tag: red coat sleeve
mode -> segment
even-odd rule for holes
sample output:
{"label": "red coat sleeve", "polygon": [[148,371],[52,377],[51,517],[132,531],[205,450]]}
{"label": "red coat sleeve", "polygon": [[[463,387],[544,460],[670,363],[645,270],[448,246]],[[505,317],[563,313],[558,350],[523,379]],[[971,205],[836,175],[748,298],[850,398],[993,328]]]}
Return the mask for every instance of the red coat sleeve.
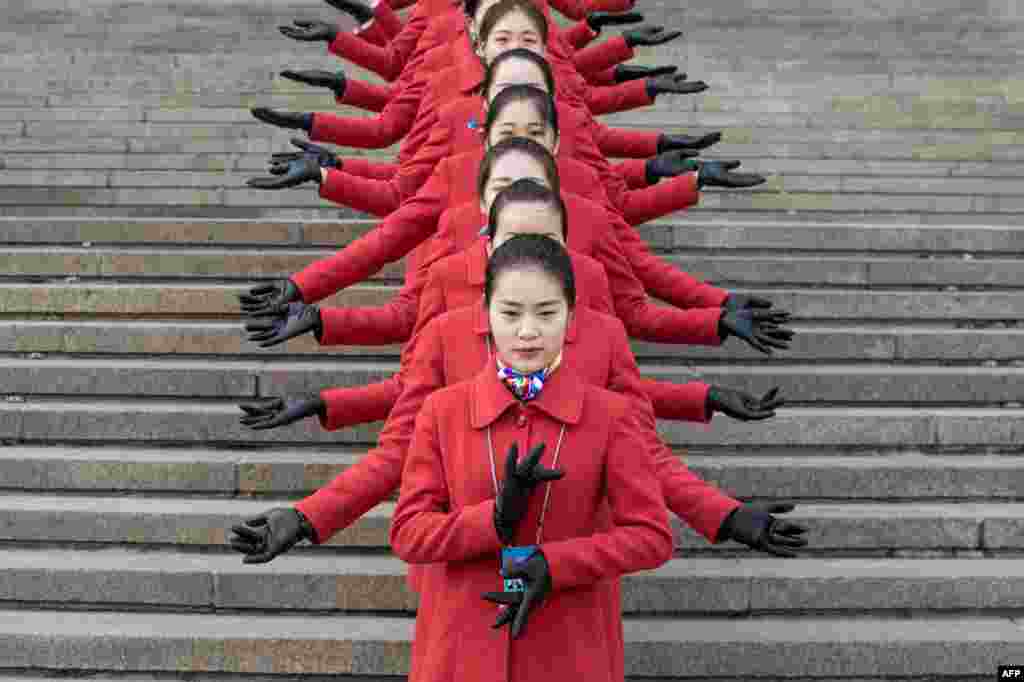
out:
{"label": "red coat sleeve", "polygon": [[341,146],[368,149],[379,149],[391,146],[402,139],[412,126],[418,107],[418,102],[415,98],[415,85],[404,89],[386,105],[379,115],[366,117],[344,117],[324,112],[314,113],[310,139],[314,141],[324,141]]}
{"label": "red coat sleeve", "polygon": [[379,0],[374,8],[374,13],[372,23],[376,31],[386,38],[387,41],[393,41],[400,33],[404,27],[404,25],[387,0]]}
{"label": "red coat sleeve", "polygon": [[627,190],[619,195],[617,206],[625,219],[632,225],[638,225],[685,209],[699,202],[699,192],[697,188],[697,172],[691,172],[663,180],[654,185],[641,189]]}
{"label": "red coat sleeve", "polygon": [[343,106],[354,106],[366,110],[380,113],[397,93],[398,89],[395,85],[387,86],[367,82],[361,79],[348,77],[346,81],[346,86],[343,96],[335,98],[336,103]]}
{"label": "red coat sleeve", "polygon": [[401,482],[403,465],[417,415],[429,395],[446,385],[443,363],[443,345],[437,324],[424,328],[416,354],[410,361],[408,370],[402,378],[402,392],[391,411],[379,437],[379,445],[358,462],[338,475],[328,484],[295,505],[313,524],[320,542],[325,542],[337,531],[348,526],[361,516],[388,498]]}
{"label": "red coat sleeve", "polygon": [[611,336],[614,360],[608,388],[631,397],[644,439],[644,447],[653,454],[656,474],[667,507],[695,530],[712,542],[716,541],[719,528],[724,520],[740,503],[694,474],[686,466],[664,443],[657,433],[653,410],[644,390],[643,380],[624,334],[620,333]]}
{"label": "red coat sleeve", "polygon": [[401,203],[401,198],[394,186],[394,180],[379,180],[358,176],[346,171],[343,166],[341,170],[333,168],[327,169],[326,178],[321,184],[319,194],[324,199],[379,217],[384,217],[395,211]]}
{"label": "red coat sleeve", "polygon": [[584,84],[582,92],[583,99],[591,113],[597,115],[627,111],[649,105],[653,103],[646,90],[645,79],[637,79],[613,86],[601,87],[591,87]]}
{"label": "red coat sleeve", "polygon": [[[728,292],[700,281],[672,264],[653,254],[647,244],[636,230],[612,212],[611,224],[619,245],[634,273],[638,273],[644,289],[653,296],[682,308],[719,308],[728,296]],[[714,322],[717,337],[717,317]]]}
{"label": "red coat sleeve", "polygon": [[614,68],[609,68],[602,71],[585,75],[586,82],[591,85],[598,86],[610,86],[616,84],[615,77],[615,72]]}
{"label": "red coat sleeve", "polygon": [[634,8],[635,4],[635,0],[589,0],[589,6],[591,11],[620,12],[628,11]]}
{"label": "red coat sleeve", "polygon": [[443,104],[437,87],[427,79],[422,79],[412,93],[418,97],[416,112],[407,135],[403,141],[398,156],[398,161],[400,165],[413,159],[439,122],[438,110]]}
{"label": "red coat sleeve", "polygon": [[594,251],[591,255],[605,267],[611,290],[616,314],[623,322],[630,336],[647,341],[678,344],[721,345],[722,341],[718,334],[718,322],[721,316],[721,308],[681,310],[666,306],[653,305],[629,264],[614,233],[610,232],[606,238],[594,240]]}
{"label": "red coat sleeve", "polygon": [[663,419],[688,421],[702,423],[708,423],[711,419],[706,406],[707,395],[710,388],[708,384],[697,381],[681,384],[644,378],[643,385],[645,391],[653,406],[656,417]]}
{"label": "red coat sleeve", "polygon": [[629,159],[612,165],[612,170],[618,175],[623,178],[627,188],[632,189],[647,187],[646,163],[647,159]]}
{"label": "red coat sleeve", "polygon": [[397,261],[434,233],[440,216],[447,205],[448,189],[436,173],[422,190],[407,201],[375,228],[329,258],[315,262],[290,277],[302,294],[304,302],[313,303],[347,287],[362,281],[377,272],[388,263]]}
{"label": "red coat sleeve", "polygon": [[590,27],[586,20],[581,20],[560,31],[558,39],[562,40],[571,48],[575,50],[581,50],[591,43],[599,34]]}
{"label": "red coat sleeve", "polygon": [[330,431],[386,419],[401,391],[401,384],[397,375],[384,381],[357,387],[341,387],[326,389],[320,392],[320,396],[327,406],[326,413],[319,419],[323,429]]}
{"label": "red coat sleeve", "polygon": [[423,14],[415,12],[396,37],[385,48],[373,45],[348,32],[340,31],[328,48],[331,53],[357,64],[376,73],[389,82],[399,77],[410,58],[420,37],[428,24],[429,18]]}
{"label": "red coat sleeve", "polygon": [[589,3],[585,0],[549,0],[549,5],[567,18],[577,21],[584,20],[590,12]]}
{"label": "red coat sleeve", "polygon": [[[609,127],[591,117],[592,124],[591,131],[595,143],[604,155],[610,157],[637,159],[645,159],[658,154],[658,141],[660,136],[659,132]],[[647,186],[646,180],[641,186]]]}
{"label": "red coat sleeve", "polygon": [[372,161],[364,157],[350,157],[342,160],[342,170],[347,173],[356,176],[379,180],[388,180],[393,178],[397,172],[398,168],[397,164],[390,162],[386,162]]}
{"label": "red coat sleeve", "polygon": [[427,400],[416,419],[415,429],[403,472],[400,496],[394,512],[389,539],[396,556],[409,563],[424,563],[462,561],[477,558],[488,553],[496,553],[502,545],[493,523],[495,500],[490,499],[455,510],[451,508],[440,444],[439,427],[435,413],[436,395]]}
{"label": "red coat sleeve", "polygon": [[423,289],[425,277],[421,268],[407,272],[405,284],[391,300],[383,306],[350,308],[332,307],[321,308],[322,331],[320,345],[382,345],[407,342],[411,336],[416,325],[420,294]]}
{"label": "red coat sleeve", "polygon": [[609,69],[634,57],[636,52],[626,43],[624,38],[620,35],[598,44],[576,52],[572,59],[573,64],[578,72],[586,77]]}
{"label": "red coat sleeve", "polygon": [[639,433],[640,429],[627,403],[621,412],[615,415],[605,457],[605,489],[611,513],[612,529],[585,537],[542,543],[541,549],[549,565],[553,589],[559,590],[592,584],[600,580],[618,577],[626,573],[655,568],[673,558],[673,540],[664,503],[655,474],[651,453],[645,449]]}
{"label": "red coat sleeve", "polygon": [[[416,139],[423,133],[420,129],[410,135],[410,139],[402,148],[411,150],[412,145],[417,145],[415,152],[411,157],[403,154],[403,162],[399,166],[393,182],[388,189],[401,202],[414,195],[424,185],[441,162],[453,154],[453,133],[448,122],[436,116],[432,116],[433,125],[429,126],[426,140],[421,144],[417,144]],[[475,179],[465,179],[466,182],[475,182]]]}
{"label": "red coat sleeve", "polygon": [[394,36],[388,34],[387,27],[381,25],[381,22],[376,21],[376,17],[373,17],[365,27],[360,26],[352,30],[354,34],[363,40],[373,45],[380,47],[384,47]]}

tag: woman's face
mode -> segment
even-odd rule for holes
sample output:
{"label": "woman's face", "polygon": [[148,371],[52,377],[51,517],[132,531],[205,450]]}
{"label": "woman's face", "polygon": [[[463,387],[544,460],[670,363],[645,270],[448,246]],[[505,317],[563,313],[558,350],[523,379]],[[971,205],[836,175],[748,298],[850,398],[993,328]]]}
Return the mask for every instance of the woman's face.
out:
{"label": "woman's face", "polygon": [[553,154],[557,152],[557,139],[555,131],[537,109],[532,102],[525,100],[520,100],[506,104],[494,121],[489,130],[489,135],[486,142],[488,147],[493,146],[505,139],[513,137],[523,137],[532,139]]}
{"label": "woman's face", "polygon": [[518,11],[513,11],[496,23],[484,43],[479,48],[480,55],[485,65],[489,64],[499,55],[511,49],[522,48],[530,50],[540,55],[544,55],[545,47],[541,40],[541,34],[530,18]]}
{"label": "woman's face", "polygon": [[529,85],[551,94],[543,73],[539,65],[518,57],[505,60],[499,65],[494,73],[490,88],[486,94],[486,102],[488,106],[498,94],[506,88],[513,85]]}
{"label": "woman's face", "polygon": [[495,282],[488,311],[490,327],[499,358],[504,365],[524,373],[534,372],[549,366],[562,350],[570,312],[563,289],[556,279],[536,266],[513,266],[502,271]]}
{"label": "woman's face", "polygon": [[495,234],[487,247],[488,255],[504,243],[515,236],[527,234],[538,234],[551,238],[564,246],[561,217],[555,207],[547,203],[532,201],[516,201],[504,205]]}
{"label": "woman's face", "polygon": [[528,155],[518,151],[512,151],[505,154],[493,164],[490,175],[481,198],[481,208],[486,215],[496,195],[503,189],[517,180],[524,178],[531,179],[546,187],[551,187],[544,167],[539,161]]}

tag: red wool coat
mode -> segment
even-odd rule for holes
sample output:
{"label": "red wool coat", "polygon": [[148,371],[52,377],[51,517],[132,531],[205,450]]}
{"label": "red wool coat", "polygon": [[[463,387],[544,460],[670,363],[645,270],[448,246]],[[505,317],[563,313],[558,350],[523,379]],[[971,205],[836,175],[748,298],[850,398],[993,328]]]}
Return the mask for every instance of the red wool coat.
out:
{"label": "red wool coat", "polygon": [[[622,650],[622,640],[610,632],[609,614],[622,608],[611,583],[624,574],[657,567],[672,558],[672,537],[650,454],[645,450],[629,399],[585,383],[570,366],[557,369],[536,399],[523,405],[500,383],[492,360],[472,379],[444,389],[427,398],[416,422],[389,537],[396,555],[411,563],[432,563],[427,584],[436,600],[419,610],[411,682],[449,682],[469,680],[560,682],[567,678],[621,682],[611,649]],[[548,486],[550,495],[533,494],[513,543],[535,543],[542,511],[546,505],[540,546],[549,565],[552,589],[544,604],[533,611],[523,635],[512,641],[508,628],[492,629],[496,607],[479,596],[500,586],[496,560],[501,546],[492,522],[497,487],[503,483],[503,473],[491,478],[492,465],[501,470],[506,452],[514,442],[523,455],[540,442],[548,445],[541,462],[564,469],[567,475]]]}
{"label": "red wool coat", "polygon": [[[322,543],[386,499],[400,484],[402,468],[416,417],[426,397],[440,388],[473,377],[489,359],[489,325],[483,306],[471,306],[444,314],[429,323],[418,337],[403,383],[403,392],[392,409],[380,435],[378,447],[313,494],[295,505],[313,524]],[[695,475],[663,443],[656,433],[653,412],[622,324],[617,319],[583,308],[576,308],[566,336],[563,365],[574,367],[587,383],[630,396],[640,418],[645,446],[656,454],[655,467],[668,508],[710,541],[715,542],[720,524],[739,503]]]}

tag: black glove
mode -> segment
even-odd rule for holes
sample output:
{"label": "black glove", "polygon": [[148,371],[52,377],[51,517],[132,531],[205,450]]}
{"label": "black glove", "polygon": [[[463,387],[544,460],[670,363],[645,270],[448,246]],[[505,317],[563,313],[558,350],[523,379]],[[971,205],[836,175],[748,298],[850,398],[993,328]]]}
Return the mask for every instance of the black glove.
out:
{"label": "black glove", "polygon": [[686,74],[650,77],[646,79],[646,85],[647,93],[650,99],[655,99],[658,94],[666,93],[677,94],[696,94],[708,89],[709,86],[703,81],[686,81]]}
{"label": "black glove", "polygon": [[698,187],[713,186],[731,188],[741,188],[755,186],[763,183],[767,180],[759,174],[745,173],[735,173],[729,172],[741,166],[741,161],[702,161],[698,177]]}
{"label": "black glove", "polygon": [[242,403],[238,406],[246,415],[240,418],[240,423],[256,430],[264,430],[288,425],[315,415],[324,416],[326,412],[326,404],[318,395],[310,398],[285,400],[281,398],[270,398]]}
{"label": "black glove", "polygon": [[489,592],[482,595],[484,599],[495,603],[507,605],[505,609],[501,611],[492,627],[498,628],[512,621],[511,635],[514,640],[522,633],[531,610],[542,604],[552,587],[552,582],[549,564],[539,548],[533,555],[520,566],[509,573],[506,577],[523,579],[526,585],[526,592]]}
{"label": "black glove", "polygon": [[715,132],[700,136],[679,135],[661,134],[658,139],[657,146],[657,150],[659,154],[668,151],[681,148],[692,149],[705,149],[717,143],[722,139],[722,132]]}
{"label": "black glove", "polygon": [[331,89],[337,98],[343,97],[346,89],[347,82],[346,77],[343,71],[332,72],[321,70],[316,70],[298,71],[286,70],[279,73],[282,77],[309,85],[315,87],[322,87]]}
{"label": "black glove", "polygon": [[239,294],[242,313],[248,316],[257,317],[281,314],[286,311],[289,303],[303,300],[301,292],[292,280],[284,279],[271,284],[259,285],[250,289],[247,293]]}
{"label": "black glove", "polygon": [[613,74],[614,81],[617,83],[622,83],[638,79],[657,76],[674,74],[677,70],[677,66],[669,66],[649,67],[620,64],[614,67]]}
{"label": "black glove", "polygon": [[808,530],[805,526],[777,519],[772,514],[788,513],[796,507],[792,504],[779,503],[766,505],[745,505],[737,508],[723,521],[718,534],[720,540],[734,540],[755,549],[783,557],[794,557],[798,555],[790,548],[799,548],[807,545],[807,540],[801,536]]}
{"label": "black glove", "polygon": [[646,46],[655,46],[663,44],[682,36],[682,31],[667,31],[661,26],[644,26],[639,28],[625,31],[621,34],[629,47]]}
{"label": "black glove", "polygon": [[696,164],[691,159],[699,155],[699,150],[691,149],[678,149],[671,151],[665,152],[645,161],[645,177],[648,185],[653,185],[663,178],[675,177],[683,173],[697,170]]}
{"label": "black glove", "polygon": [[342,160],[337,157],[333,152],[326,148],[312,143],[306,142],[298,138],[292,138],[291,143],[295,146],[303,150],[302,152],[285,152],[272,154],[271,159],[271,163],[286,163],[295,161],[305,156],[315,159],[319,166],[323,168],[334,168],[338,169],[342,168]]}
{"label": "black glove", "polygon": [[316,158],[311,155],[302,154],[288,160],[272,159],[268,167],[269,171],[273,177],[260,177],[248,179],[246,183],[249,187],[266,190],[291,188],[310,181],[320,184],[323,178],[321,167]]}
{"label": "black glove", "polygon": [[282,112],[264,107],[257,107],[250,110],[253,116],[259,120],[269,124],[284,128],[301,129],[308,133],[312,130],[313,124],[313,113],[307,113]]}
{"label": "black glove", "polygon": [[320,21],[294,20],[294,26],[280,26],[279,29],[282,34],[297,41],[309,42],[324,41],[330,44],[336,40],[338,32],[338,28],[334,25]]}
{"label": "black glove", "polygon": [[328,4],[342,12],[350,15],[360,24],[364,24],[372,19],[374,15],[372,9],[362,3],[351,0],[325,0]]}
{"label": "black glove", "polygon": [[787,349],[794,333],[781,325],[789,320],[789,313],[781,311],[771,311],[746,309],[736,310],[723,309],[718,328],[719,336],[723,341],[731,335],[740,338],[756,349],[767,354],[772,354],[772,348]]}
{"label": "black glove", "polygon": [[265,348],[276,345],[311,331],[312,331],[318,340],[322,335],[322,320],[318,306],[297,302],[291,302],[276,315],[253,317],[245,325],[245,329],[249,336],[249,342],[258,343],[261,348]]}
{"label": "black glove", "polygon": [[316,542],[316,532],[312,525],[301,512],[291,507],[277,507],[258,516],[247,519],[241,524],[232,526],[231,530],[234,534],[230,539],[230,547],[246,555],[242,562],[247,564],[265,563],[288,550],[301,540],[306,539]]}
{"label": "black glove", "polygon": [[611,26],[633,24],[643,21],[643,15],[636,12],[613,13],[605,12],[591,12],[586,19],[586,22],[593,31],[600,33],[603,26]]}
{"label": "black glove", "polygon": [[518,462],[518,445],[513,443],[507,454],[505,473],[505,479],[496,500],[493,519],[498,536],[506,544],[512,543],[515,533],[516,527],[526,513],[529,497],[538,483],[561,479],[565,475],[562,470],[546,468],[538,463],[546,446],[542,444],[536,445],[522,462]]}
{"label": "black glove", "polygon": [[730,293],[725,300],[721,307],[728,310],[755,309],[768,309],[772,307],[772,302],[766,299],[752,295]]}
{"label": "black glove", "polygon": [[721,412],[735,419],[747,421],[768,419],[775,416],[774,409],[783,405],[785,401],[777,396],[779,388],[774,388],[759,399],[747,393],[718,386],[711,386],[706,399],[706,408],[709,413]]}

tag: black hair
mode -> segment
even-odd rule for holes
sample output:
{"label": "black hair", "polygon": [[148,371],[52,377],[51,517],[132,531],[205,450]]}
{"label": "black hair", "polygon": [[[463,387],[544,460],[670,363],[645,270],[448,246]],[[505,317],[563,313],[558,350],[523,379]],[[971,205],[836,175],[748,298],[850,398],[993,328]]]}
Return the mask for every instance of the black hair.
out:
{"label": "black hair", "polygon": [[570,310],[575,307],[576,297],[575,279],[571,260],[567,250],[557,241],[541,235],[527,234],[513,237],[494,250],[487,264],[485,280],[484,301],[486,306],[490,305],[498,277],[507,270],[517,267],[536,267],[560,284]]}
{"label": "black hair", "polygon": [[555,208],[560,217],[563,242],[568,240],[568,218],[565,204],[561,196],[548,188],[529,178],[521,178],[499,192],[492,203],[489,211],[487,229],[487,236],[493,240],[497,232],[501,213],[510,203],[538,203]]}
{"label": "black hair", "polygon": [[521,59],[532,63],[540,69],[544,78],[548,91],[552,96],[556,92],[553,72],[549,62],[543,56],[525,48],[515,48],[498,55],[486,68],[485,75],[481,85],[480,94],[486,98],[491,88],[496,73],[499,66],[510,59]]}
{"label": "black hair", "polygon": [[[486,43],[487,39],[497,23],[514,12],[521,12],[536,25],[541,44],[546,46],[548,42],[549,30],[547,19],[541,10],[530,0],[500,0],[486,11],[478,27],[478,39],[481,44]],[[475,15],[478,2],[474,4],[474,10],[471,18]],[[467,14],[468,12],[469,3],[467,3]]]}
{"label": "black hair", "polygon": [[521,137],[512,137],[499,142],[487,150],[479,167],[477,182],[477,189],[478,197],[483,198],[486,186],[491,176],[494,164],[507,154],[513,152],[520,152],[536,160],[544,167],[546,176],[552,191],[557,194],[561,192],[557,162],[554,157],[545,147],[533,140]]}

